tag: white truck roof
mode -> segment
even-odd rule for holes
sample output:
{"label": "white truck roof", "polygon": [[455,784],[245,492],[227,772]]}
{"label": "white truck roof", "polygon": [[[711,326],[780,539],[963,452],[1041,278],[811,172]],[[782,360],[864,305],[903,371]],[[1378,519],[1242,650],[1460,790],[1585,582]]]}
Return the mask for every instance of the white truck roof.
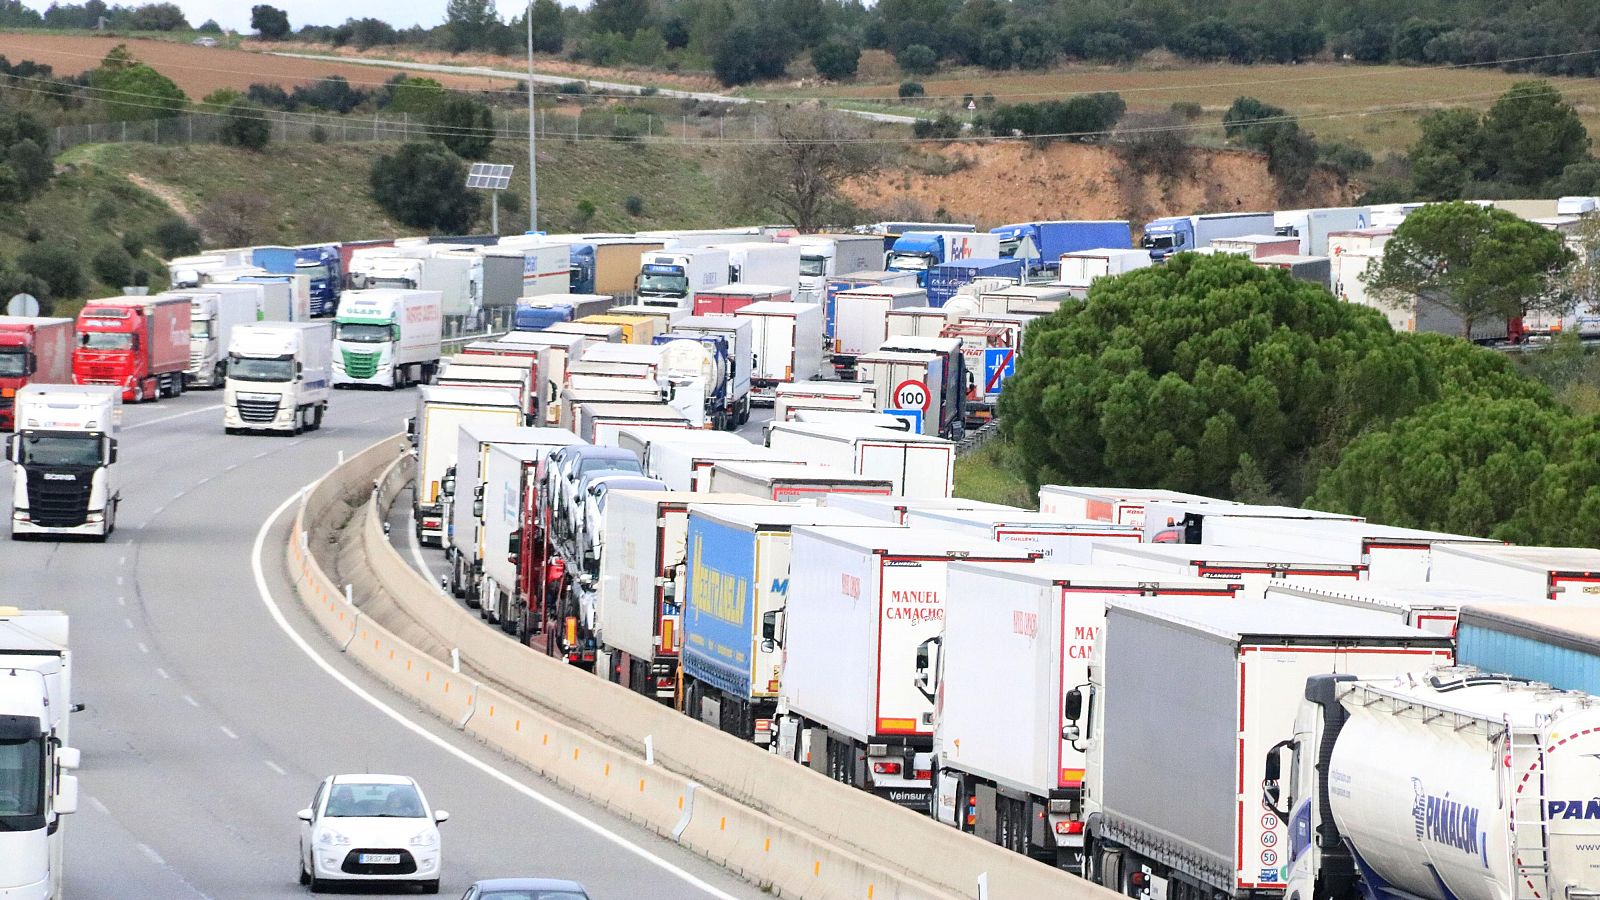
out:
{"label": "white truck roof", "polygon": [[1129,614],[1216,636],[1235,643],[1280,639],[1317,639],[1368,638],[1436,642],[1446,637],[1403,624],[1387,613],[1293,598],[1258,599],[1195,598],[1180,605],[1136,600],[1109,600],[1107,606]]}
{"label": "white truck roof", "polygon": [[1536,572],[1579,572],[1600,574],[1600,549],[1577,547],[1544,547],[1495,544],[1452,545],[1447,548],[1439,548],[1436,552],[1462,556]]}

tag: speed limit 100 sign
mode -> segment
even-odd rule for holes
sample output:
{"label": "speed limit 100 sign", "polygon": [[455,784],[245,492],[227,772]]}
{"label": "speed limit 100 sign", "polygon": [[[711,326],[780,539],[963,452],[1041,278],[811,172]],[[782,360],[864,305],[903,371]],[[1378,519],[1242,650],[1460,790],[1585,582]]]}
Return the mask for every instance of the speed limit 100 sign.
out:
{"label": "speed limit 100 sign", "polygon": [[896,386],[893,393],[893,398],[896,408],[905,409],[919,409],[927,412],[930,400],[930,393],[926,384],[916,380],[906,380]]}

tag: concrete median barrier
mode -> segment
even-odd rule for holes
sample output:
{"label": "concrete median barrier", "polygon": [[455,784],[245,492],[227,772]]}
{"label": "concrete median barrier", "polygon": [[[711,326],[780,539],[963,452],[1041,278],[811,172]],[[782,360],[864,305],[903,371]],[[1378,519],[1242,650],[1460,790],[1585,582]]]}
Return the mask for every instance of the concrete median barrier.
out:
{"label": "concrete median barrier", "polygon": [[[977,897],[980,879],[987,881],[989,897],[1106,900],[1115,894],[832,780],[592,675],[535,652],[481,622],[408,565],[382,531],[384,516],[409,479],[399,440],[389,439],[346,461],[308,491],[297,513],[286,559],[298,593],[313,617],[344,651],[434,715],[579,794],[681,843],[781,896],[866,898]],[[353,606],[319,560],[338,554],[341,573],[352,577]],[[459,651],[460,671],[451,668],[450,650]],[[653,749],[653,761],[644,759],[647,740]]]}

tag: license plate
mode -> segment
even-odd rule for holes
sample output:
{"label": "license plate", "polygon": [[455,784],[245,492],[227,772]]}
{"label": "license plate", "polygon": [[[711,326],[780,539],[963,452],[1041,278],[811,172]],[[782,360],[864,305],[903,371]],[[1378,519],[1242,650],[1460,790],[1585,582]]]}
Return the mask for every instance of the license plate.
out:
{"label": "license plate", "polygon": [[400,862],[400,854],[375,854],[365,853],[359,855],[359,862],[362,864],[377,865],[394,865]]}

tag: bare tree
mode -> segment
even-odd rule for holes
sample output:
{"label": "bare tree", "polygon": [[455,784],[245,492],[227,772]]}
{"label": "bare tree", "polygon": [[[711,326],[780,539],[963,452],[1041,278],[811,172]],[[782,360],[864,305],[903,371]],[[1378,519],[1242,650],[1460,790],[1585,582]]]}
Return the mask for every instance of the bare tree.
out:
{"label": "bare tree", "polygon": [[247,190],[237,190],[221,194],[207,205],[197,219],[211,245],[230,246],[245,246],[266,238],[273,225],[270,198],[263,193]]}
{"label": "bare tree", "polygon": [[734,166],[734,193],[746,211],[782,213],[800,232],[814,232],[845,206],[840,190],[846,181],[871,175],[885,163],[886,145],[874,140],[862,122],[808,104],[771,108],[756,119],[755,138],[740,154]]}

